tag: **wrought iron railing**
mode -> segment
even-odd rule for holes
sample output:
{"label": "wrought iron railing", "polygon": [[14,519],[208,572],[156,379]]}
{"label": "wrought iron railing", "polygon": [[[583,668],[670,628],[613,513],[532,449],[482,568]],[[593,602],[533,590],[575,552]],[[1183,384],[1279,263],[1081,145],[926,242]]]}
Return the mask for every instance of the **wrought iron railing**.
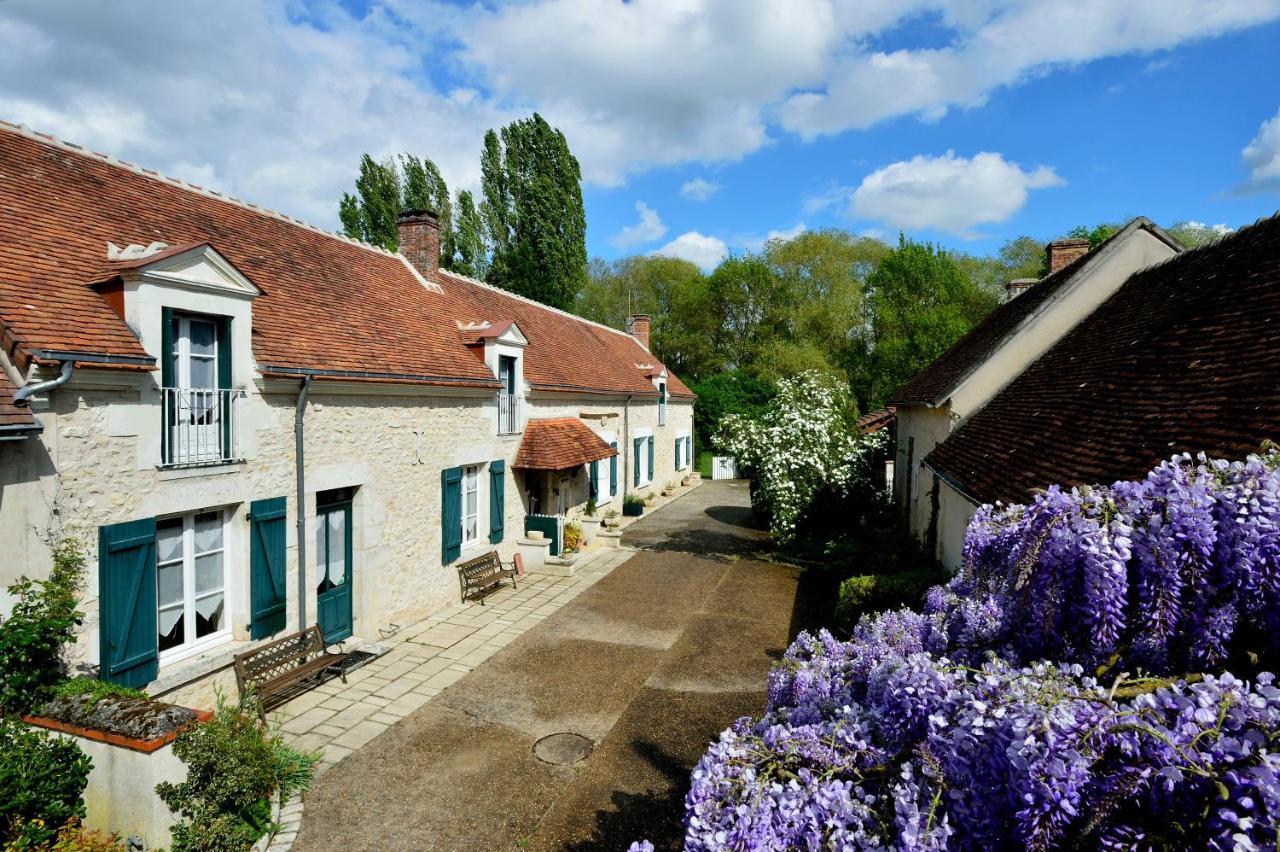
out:
{"label": "wrought iron railing", "polygon": [[224,463],[238,458],[236,400],[242,396],[242,391],[229,389],[193,388],[162,388],[163,441],[162,463],[167,466],[182,466]]}
{"label": "wrought iron railing", "polygon": [[520,414],[520,397],[514,394],[501,391],[498,395],[498,434],[516,434],[521,431]]}

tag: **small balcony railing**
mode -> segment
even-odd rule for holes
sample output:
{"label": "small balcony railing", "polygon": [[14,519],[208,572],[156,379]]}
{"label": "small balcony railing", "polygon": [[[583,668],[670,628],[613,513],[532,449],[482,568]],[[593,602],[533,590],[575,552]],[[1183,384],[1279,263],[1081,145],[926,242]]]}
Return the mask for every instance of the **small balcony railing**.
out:
{"label": "small balcony railing", "polygon": [[238,459],[236,401],[243,395],[242,391],[229,389],[184,388],[162,388],[163,431],[162,463],[166,466],[187,466],[225,463]]}
{"label": "small balcony railing", "polygon": [[498,434],[517,434],[521,431],[520,414],[520,397],[514,394],[501,391],[498,395]]}

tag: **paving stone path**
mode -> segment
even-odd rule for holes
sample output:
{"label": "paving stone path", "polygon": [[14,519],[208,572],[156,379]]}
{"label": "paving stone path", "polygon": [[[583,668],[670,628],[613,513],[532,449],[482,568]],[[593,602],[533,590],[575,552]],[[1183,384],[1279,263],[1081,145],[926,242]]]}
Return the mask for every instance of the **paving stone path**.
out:
{"label": "paving stone path", "polygon": [[[689,772],[712,738],[736,718],[762,710],[766,672],[801,627],[808,626],[826,602],[814,600],[798,569],[768,560],[763,533],[753,528],[742,483],[706,483],[627,531],[622,542],[639,550],[608,551],[569,580],[540,578],[486,607],[460,608],[400,634],[393,651],[347,686],[331,684],[284,724],[297,743],[326,749],[326,768],[306,798],[299,831],[293,824],[285,834],[295,850],[618,850],[645,836],[662,849],[679,848],[681,807]],[[590,739],[593,749],[579,762],[564,766],[536,744],[557,733]]]}

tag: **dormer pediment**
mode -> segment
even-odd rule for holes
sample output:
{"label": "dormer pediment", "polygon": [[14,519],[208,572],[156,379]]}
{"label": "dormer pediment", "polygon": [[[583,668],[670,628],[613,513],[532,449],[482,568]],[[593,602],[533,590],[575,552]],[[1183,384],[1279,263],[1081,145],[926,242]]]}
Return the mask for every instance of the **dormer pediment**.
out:
{"label": "dormer pediment", "polygon": [[261,295],[261,290],[210,244],[206,242],[172,246],[161,243],[153,243],[148,246],[131,245],[124,248],[108,243],[108,265],[111,271],[125,278],[133,277],[157,285],[250,299]]}

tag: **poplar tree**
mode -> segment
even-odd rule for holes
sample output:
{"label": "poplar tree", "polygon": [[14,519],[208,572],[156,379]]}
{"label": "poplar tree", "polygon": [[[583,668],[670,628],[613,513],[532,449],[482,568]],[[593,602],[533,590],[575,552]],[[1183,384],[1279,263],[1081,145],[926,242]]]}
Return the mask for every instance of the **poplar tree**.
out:
{"label": "poplar tree", "polygon": [[471,192],[463,190],[458,193],[455,208],[456,212],[453,231],[453,256],[451,269],[461,274],[482,280],[488,272],[488,263],[484,221],[474,202]]}
{"label": "poplar tree", "polygon": [[339,205],[339,215],[346,235],[394,251],[398,245],[396,218],[402,210],[400,176],[394,160],[389,158],[379,163],[367,153],[361,159],[359,176],[356,181],[356,195],[344,193]]}
{"label": "poplar tree", "polygon": [[563,134],[535,113],[532,117],[513,122],[498,133],[486,133],[481,161],[483,198],[481,209],[492,251],[488,282],[562,310],[572,308],[586,278],[585,216],[581,190],[581,170]]}

